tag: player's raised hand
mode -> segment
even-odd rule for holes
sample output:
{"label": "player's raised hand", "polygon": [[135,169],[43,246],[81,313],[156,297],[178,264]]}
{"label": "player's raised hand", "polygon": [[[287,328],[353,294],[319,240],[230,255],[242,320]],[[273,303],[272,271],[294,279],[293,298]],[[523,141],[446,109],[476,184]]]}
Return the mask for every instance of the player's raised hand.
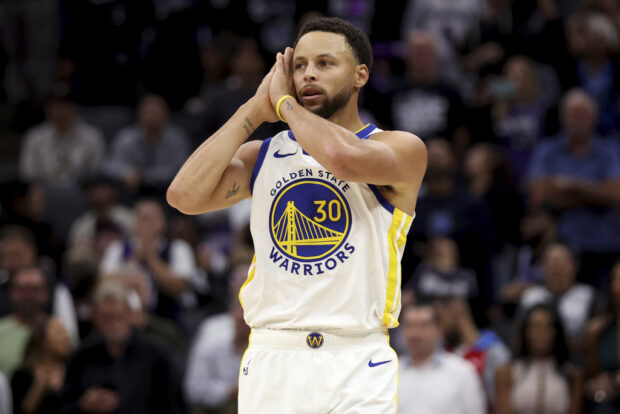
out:
{"label": "player's raised hand", "polygon": [[262,114],[263,120],[266,122],[277,122],[279,119],[270,101],[270,97],[269,93],[273,75],[276,71],[276,65],[275,63],[265,77],[264,77],[255,94],[253,100]]}
{"label": "player's raised hand", "polygon": [[291,67],[292,69],[293,48],[287,47],[283,55],[281,52],[276,55],[276,62],[275,64],[276,70],[273,76],[269,90],[269,92],[271,103],[274,109],[280,97],[287,95],[291,95],[295,97],[295,92]]}

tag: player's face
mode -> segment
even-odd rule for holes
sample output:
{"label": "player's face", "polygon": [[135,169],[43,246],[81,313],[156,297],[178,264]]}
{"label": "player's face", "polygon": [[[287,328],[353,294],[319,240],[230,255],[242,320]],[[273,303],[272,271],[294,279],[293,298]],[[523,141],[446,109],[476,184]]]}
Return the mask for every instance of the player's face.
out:
{"label": "player's face", "polygon": [[365,71],[365,65],[358,65],[351,49],[344,35],[325,32],[310,32],[301,37],[294,51],[292,66],[294,85],[300,104],[312,112],[324,118],[329,118],[347,104],[360,85],[356,82],[358,78],[360,69]]}

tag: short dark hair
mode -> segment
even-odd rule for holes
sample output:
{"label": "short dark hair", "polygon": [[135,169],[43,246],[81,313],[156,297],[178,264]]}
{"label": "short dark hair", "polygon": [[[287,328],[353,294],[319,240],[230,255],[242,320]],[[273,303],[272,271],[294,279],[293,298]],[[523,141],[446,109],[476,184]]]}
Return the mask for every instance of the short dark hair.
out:
{"label": "short dark hair", "polygon": [[358,62],[367,66],[369,71],[372,69],[373,61],[373,56],[372,47],[368,38],[364,32],[347,21],[336,17],[320,17],[310,21],[301,28],[294,42],[293,47],[295,47],[302,36],[310,32],[319,31],[340,34],[344,35]]}
{"label": "short dark hair", "polygon": [[11,240],[19,240],[23,242],[36,252],[37,247],[35,238],[31,231],[24,227],[16,225],[9,225],[0,230],[0,242]]}
{"label": "short dark hair", "polygon": [[430,310],[432,314],[432,320],[436,325],[440,324],[439,314],[437,308],[433,302],[425,299],[422,299],[407,305],[402,309],[401,313],[404,315],[406,312],[411,311],[425,310],[426,309]]}

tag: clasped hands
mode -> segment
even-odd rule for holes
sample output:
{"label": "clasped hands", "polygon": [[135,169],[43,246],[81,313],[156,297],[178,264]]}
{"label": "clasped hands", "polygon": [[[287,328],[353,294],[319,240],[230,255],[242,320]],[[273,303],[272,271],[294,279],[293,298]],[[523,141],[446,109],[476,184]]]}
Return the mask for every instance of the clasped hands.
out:
{"label": "clasped hands", "polygon": [[265,122],[277,122],[279,118],[276,112],[276,107],[280,98],[287,95],[296,96],[292,74],[292,70],[293,48],[287,47],[284,53],[277,52],[276,61],[269,72],[263,79],[256,92],[253,98],[255,104]]}

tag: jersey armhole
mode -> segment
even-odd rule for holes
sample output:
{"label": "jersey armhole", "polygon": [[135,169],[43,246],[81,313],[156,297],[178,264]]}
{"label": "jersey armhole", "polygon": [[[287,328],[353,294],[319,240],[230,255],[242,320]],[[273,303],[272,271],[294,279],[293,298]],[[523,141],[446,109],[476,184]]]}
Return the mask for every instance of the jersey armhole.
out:
{"label": "jersey armhole", "polygon": [[272,138],[267,138],[269,139],[264,140],[262,144],[254,167],[252,172],[250,190],[253,195],[253,189],[255,181],[259,173],[268,150]]}
{"label": "jersey armhole", "polygon": [[380,192],[376,185],[371,184],[367,184],[372,191],[379,202],[386,210],[392,214],[394,214],[394,211],[395,207],[391,204],[390,204]]}

